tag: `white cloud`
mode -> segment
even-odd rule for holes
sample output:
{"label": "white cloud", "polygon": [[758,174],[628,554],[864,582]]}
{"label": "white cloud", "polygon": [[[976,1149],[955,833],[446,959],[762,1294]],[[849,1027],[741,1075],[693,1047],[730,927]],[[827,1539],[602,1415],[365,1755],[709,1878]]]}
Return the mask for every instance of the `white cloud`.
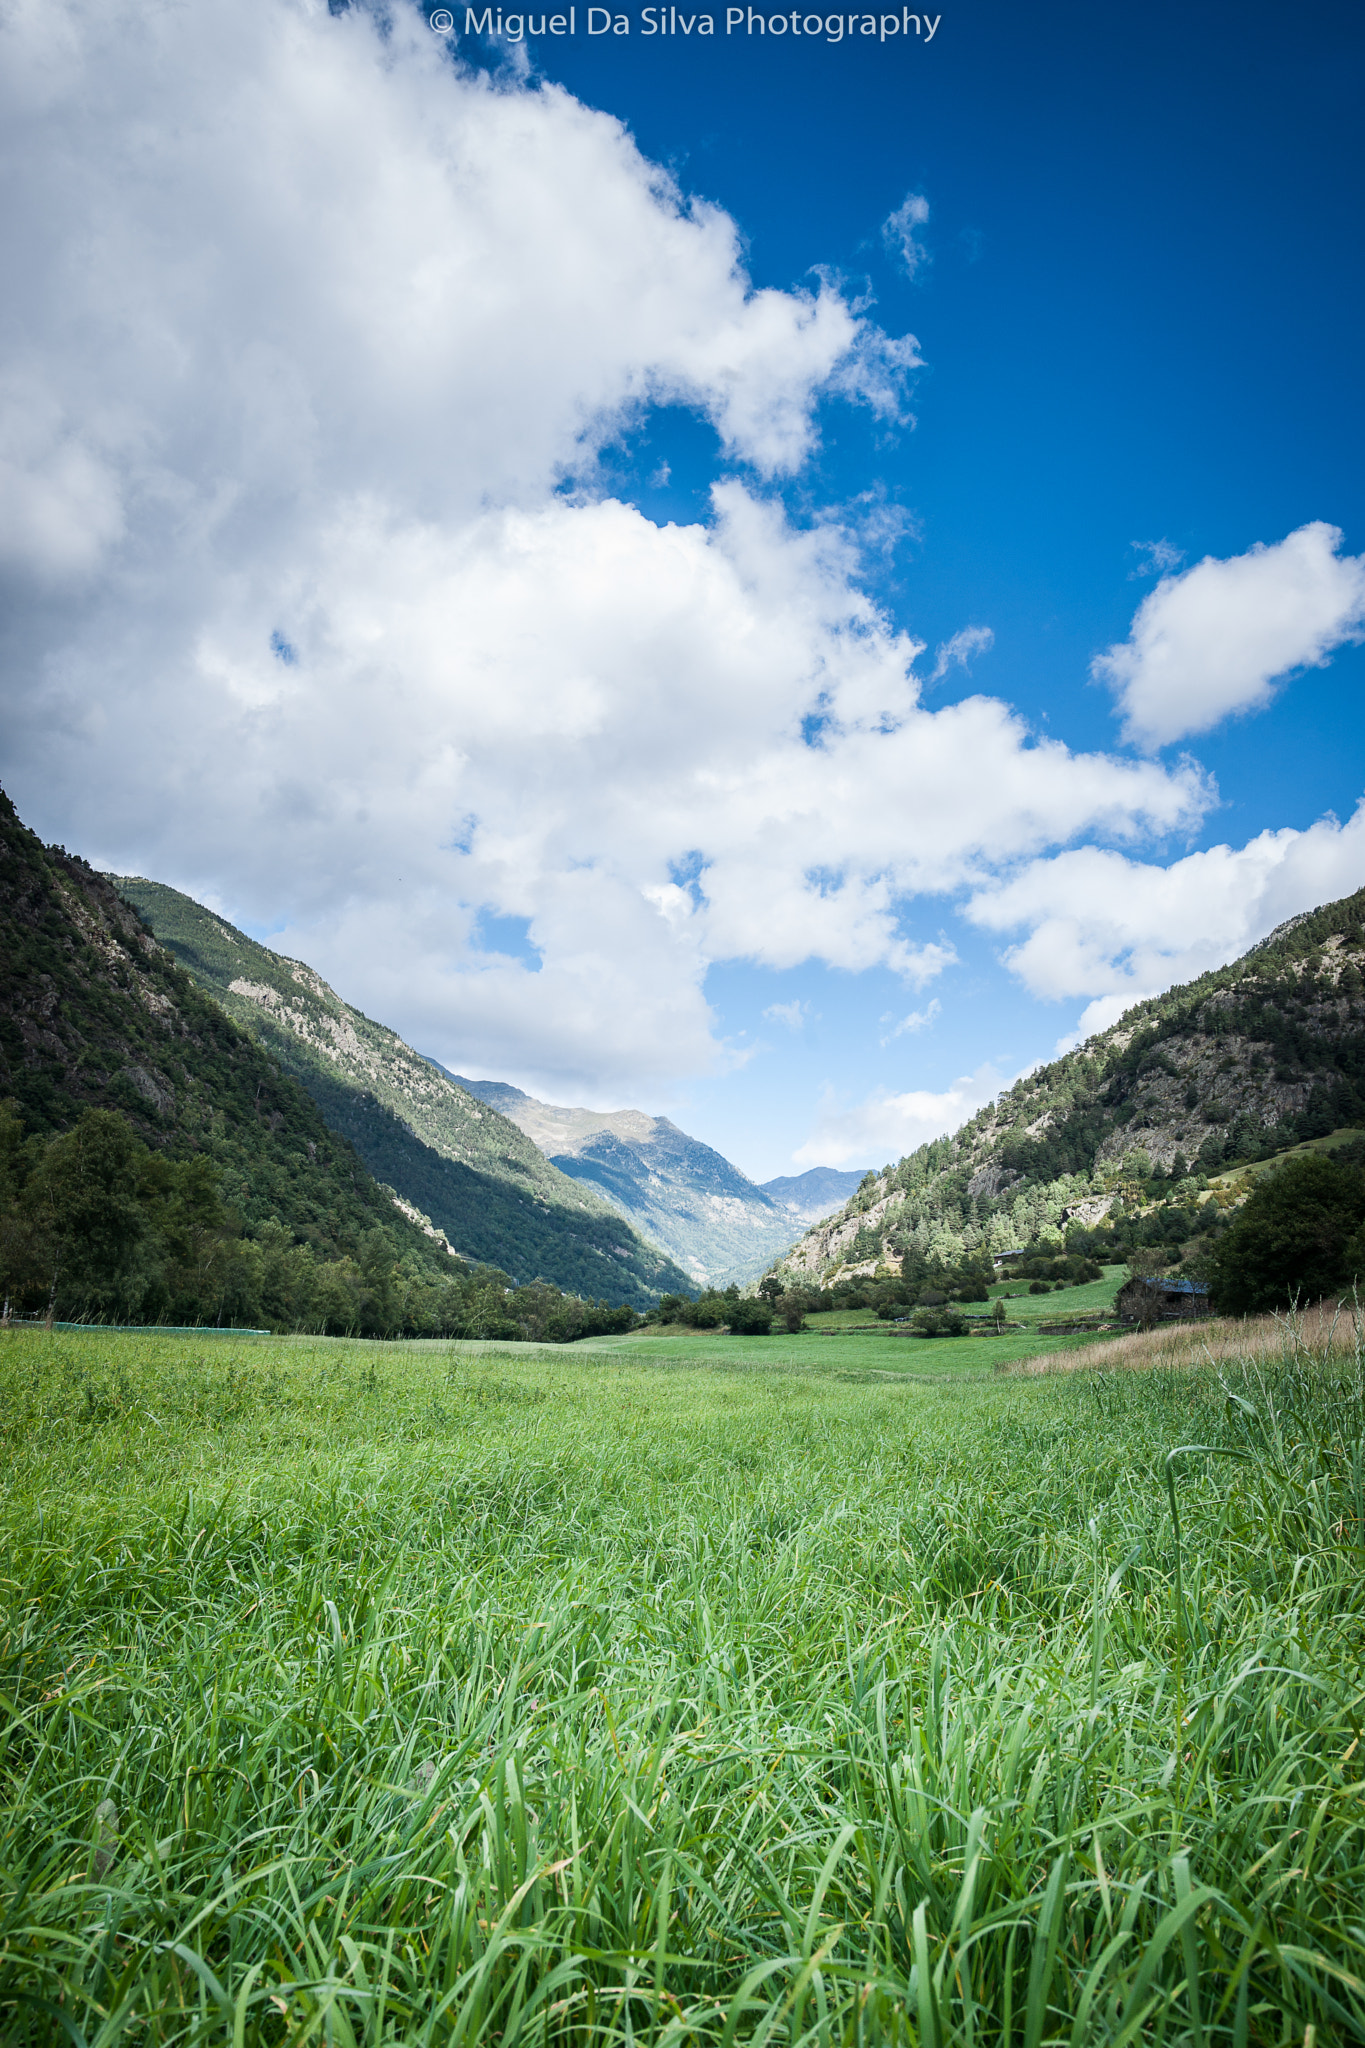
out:
{"label": "white cloud", "polygon": [[956,665],[968,670],[975,655],[989,651],[994,646],[994,633],[989,627],[975,626],[959,630],[937,648],[935,664],[930,677],[930,683],[938,682]]}
{"label": "white cloud", "polygon": [[1007,1084],[1008,1078],[987,1063],[970,1076],[962,1076],[944,1091],[914,1090],[897,1093],[878,1088],[856,1105],[843,1107],[834,1089],[826,1087],[811,1135],[792,1157],[797,1169],[818,1165],[846,1166],[874,1159],[891,1162],[932,1139],[952,1132]]}
{"label": "white cloud", "polygon": [[1029,864],[1008,883],[978,892],[966,910],[976,924],[999,933],[1026,927],[1028,936],[1007,950],[1004,959],[1034,995],[1052,999],[1087,999],[1077,1035],[1104,1029],[1135,1001],[1234,959],[1287,918],[1347,894],[1365,884],[1365,802],[1345,825],[1328,816],[1307,829],[1266,831],[1240,848],[1218,845],[1162,867],[1091,846]]}
{"label": "white cloud", "polygon": [[1208,557],[1180,575],[1166,575],[1138,609],[1128,640],[1095,658],[1091,673],[1114,691],[1125,718],[1124,736],[1151,748],[1209,729],[1231,714],[1262,709],[1271,699],[1274,683],[1297,668],[1324,665],[1333,648],[1365,636],[1365,557],[1341,557],[1342,533],[1319,520],[1302,527],[1274,546],[1259,545],[1228,561]]}
{"label": "white cloud", "polygon": [[1183,551],[1164,538],[1156,541],[1132,541],[1130,548],[1144,558],[1129,573],[1129,580],[1135,580],[1153,575],[1165,575],[1179,567],[1184,558]]}
{"label": "white cloud", "polygon": [[927,248],[916,231],[929,221],[930,205],[923,195],[911,193],[883,224],[881,232],[885,243],[897,256],[907,276],[913,277],[920,268],[931,260]]}
{"label": "white cloud", "polygon": [[56,396],[32,378],[13,373],[0,386],[0,564],[9,563],[41,584],[60,585],[83,579],[122,534],[124,522],[117,475],[103,453],[85,444]]}
{"label": "white cloud", "polygon": [[[17,0],[0,20],[0,216],[9,238],[1,337],[13,377],[0,538],[8,536],[6,762],[20,810],[104,863],[212,895],[459,1070],[536,1074],[548,1090],[634,1087],[724,1063],[702,987],[712,960],[888,968],[923,986],[954,958],[906,922],[912,896],[960,889],[1092,832],[1130,848],[1199,820],[1211,794],[1198,770],[1070,752],[981,695],[930,713],[912,671],[923,647],[893,626],[861,589],[856,540],[831,522],[800,531],[752,480],[720,483],[708,524],[660,526],[592,489],[594,454],[659,399],[693,405],[759,476],[799,462],[814,443],[816,402],[836,391],[896,415],[914,344],[886,340],[828,284],[814,294],[751,290],[728,216],[685,200],[616,122],[557,90],[461,74],[417,17],[398,10],[384,35],[361,7],[332,17],[322,0],[247,0],[209,11],[180,0]],[[530,960],[480,948],[480,913],[527,920]]]}
{"label": "white cloud", "polygon": [[[878,1040],[883,1049],[897,1038],[907,1033],[915,1033],[932,1025],[940,1014],[942,1006],[938,998],[933,998],[923,1011],[913,1011],[894,1024],[892,1029]],[[890,1023],[892,1019],[889,1013],[881,1019],[882,1023]]]}
{"label": "white cloud", "polygon": [[810,1002],[794,998],[791,1002],[772,1004],[763,1010],[762,1015],[767,1020],[784,1025],[789,1031],[798,1032],[802,1030],[807,1017],[811,1011]]}
{"label": "white cloud", "polygon": [[811,293],[751,289],[734,223],[716,207],[687,200],[618,123],[551,86],[533,90],[456,71],[415,10],[400,7],[383,27],[363,5],[331,16],[322,0],[251,0],[209,11],[180,0],[149,8],[138,0],[15,0],[0,25],[0,174],[7,188],[7,527],[17,523],[28,493],[76,499],[77,554],[112,543],[133,506],[141,535],[227,547],[298,511],[299,497],[374,492],[440,516],[540,494],[646,401],[678,399],[708,414],[728,451],[768,473],[797,465],[812,444],[814,397],[836,373],[845,393],[895,412],[908,351],[873,328],[828,284]]}

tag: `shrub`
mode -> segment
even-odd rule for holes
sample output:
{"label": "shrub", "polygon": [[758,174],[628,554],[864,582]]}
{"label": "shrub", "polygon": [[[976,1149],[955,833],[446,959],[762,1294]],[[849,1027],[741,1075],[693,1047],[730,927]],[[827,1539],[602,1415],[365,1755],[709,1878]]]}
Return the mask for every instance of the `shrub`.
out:
{"label": "shrub", "polygon": [[[791,1290],[779,1297],[772,1305],[775,1314],[781,1317],[788,1333],[795,1334],[805,1329],[805,1316],[811,1305],[810,1297],[799,1291]],[[878,1310],[879,1315],[884,1311]]]}
{"label": "shrub", "polygon": [[968,1320],[956,1306],[946,1305],[942,1307],[919,1307],[911,1317],[911,1328],[918,1335],[926,1337],[957,1336],[965,1334],[968,1328]]}

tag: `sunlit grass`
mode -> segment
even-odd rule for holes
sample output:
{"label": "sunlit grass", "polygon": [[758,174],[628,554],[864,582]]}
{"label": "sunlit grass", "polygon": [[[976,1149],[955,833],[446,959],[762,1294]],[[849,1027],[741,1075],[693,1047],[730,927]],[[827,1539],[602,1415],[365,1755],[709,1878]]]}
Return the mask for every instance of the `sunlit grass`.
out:
{"label": "sunlit grass", "polygon": [[870,1379],[867,1347],[934,1359],[955,1347],[900,1339],[694,1340],[692,1357],[657,1346],[546,1353],[305,1342],[241,1345],[24,1333],[0,1339],[5,1485],[3,1995],[12,2042],[645,2042],[1220,2043],[1354,2040],[1365,2030],[1365,1778],[1361,1755],[1365,1407],[1357,1356],[1178,1372],[1004,1380],[955,1373]]}
{"label": "sunlit grass", "polygon": [[1244,1318],[1196,1317],[1158,1322],[1154,1327],[1092,1342],[1084,1349],[1047,1350],[1008,1362],[1007,1371],[1029,1374],[1057,1371],[1168,1368],[1232,1362],[1275,1362],[1294,1355],[1297,1350],[1343,1359],[1356,1357],[1360,1345],[1359,1308],[1349,1301],[1329,1300],[1290,1314],[1269,1314]]}

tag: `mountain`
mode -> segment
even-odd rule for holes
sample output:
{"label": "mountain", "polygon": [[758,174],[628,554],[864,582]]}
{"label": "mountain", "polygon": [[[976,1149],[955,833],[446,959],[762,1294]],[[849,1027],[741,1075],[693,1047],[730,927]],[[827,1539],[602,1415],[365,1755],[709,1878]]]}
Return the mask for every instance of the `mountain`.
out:
{"label": "mountain", "polygon": [[662,1294],[691,1286],[690,1277],[628,1226],[612,1203],[556,1170],[510,1120],[470,1094],[385,1028],[344,1002],[312,968],[263,947],[179,891],[141,877],[110,877],[111,882],[191,977],[308,1092],[329,1129],[348,1140],[372,1174],[445,1234],[453,1248],[525,1282],[540,1276],[573,1293],[646,1307]]}
{"label": "mountain", "polygon": [[565,1175],[594,1189],[688,1270],[694,1284],[719,1286],[756,1277],[778,1253],[785,1252],[803,1226],[832,1209],[857,1183],[859,1176],[821,1169],[759,1187],[715,1150],[680,1130],[669,1119],[634,1110],[600,1112],[545,1103],[506,1083],[453,1076],[460,1087],[510,1118]]}
{"label": "mountain", "polygon": [[1237,1192],[1230,1183],[1209,1191],[1209,1178],[1333,1133],[1349,1139],[1365,1122],[1365,889],[1284,923],[1238,961],[1134,1006],[1115,1026],[1021,1080],[959,1129],[866,1178],[838,1215],[807,1233],[779,1270],[831,1280],[875,1271],[912,1250],[949,1264],[977,1248],[998,1251],[1089,1236],[1093,1256],[1121,1234],[1130,1245],[1196,1245]]}
{"label": "mountain", "polygon": [[349,1143],[329,1130],[309,1096],[180,969],[106,879],[61,847],[46,848],[19,819],[9,798],[0,791],[0,1098],[16,1103],[25,1137],[38,1142],[72,1130],[86,1110],[113,1111],[144,1145],[168,1161],[210,1160],[223,1198],[250,1233],[283,1231],[323,1262],[374,1256],[373,1232],[381,1230],[393,1256],[444,1276],[451,1267],[448,1251],[377,1186]]}
{"label": "mountain", "polygon": [[843,1170],[817,1166],[798,1176],[781,1176],[760,1184],[761,1190],[781,1206],[800,1224],[809,1225],[825,1218],[847,1201],[865,1177],[865,1170]]}

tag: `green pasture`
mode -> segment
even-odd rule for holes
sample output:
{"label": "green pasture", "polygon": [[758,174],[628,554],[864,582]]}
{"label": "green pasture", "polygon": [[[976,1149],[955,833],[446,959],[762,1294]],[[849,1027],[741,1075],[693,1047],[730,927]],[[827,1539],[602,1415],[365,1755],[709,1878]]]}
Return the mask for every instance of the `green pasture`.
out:
{"label": "green pasture", "polygon": [[0,1335],[3,1833],[0,1837],[0,2004],[8,2043],[439,2044],[914,2044],[914,2048],[1338,2042],[1365,2038],[1365,1381],[1360,1358],[1325,1362],[1292,1345],[1276,1369],[1000,1378],[987,1369],[1010,1340],[684,1334],[543,1349],[18,1332]]}
{"label": "green pasture", "polygon": [[[1004,1295],[1009,1303],[1009,1319],[1048,1320],[1067,1315],[1107,1313],[1111,1309],[1116,1292],[1126,1278],[1129,1269],[1123,1265],[1105,1266],[1102,1280],[1081,1285],[1049,1289],[1046,1294],[1030,1295],[1028,1282],[999,1279],[990,1283],[990,1296]],[[878,1325],[878,1319],[871,1309],[819,1312],[808,1318],[811,1329],[833,1332]],[[976,1317],[987,1314],[988,1304],[973,1303],[965,1305],[967,1314]]]}
{"label": "green pasture", "polygon": [[608,1357],[652,1367],[704,1365],[718,1371],[839,1375],[874,1372],[902,1377],[989,1375],[999,1363],[1072,1347],[1078,1338],[1041,1337],[1033,1329],[1009,1330],[999,1336],[975,1329],[958,1338],[922,1338],[870,1318],[847,1332],[825,1333],[814,1316],[808,1329],[792,1337],[777,1324],[768,1337],[732,1337],[719,1331],[689,1331],[669,1325],[666,1334],[595,1339],[574,1348],[579,1355]]}
{"label": "green pasture", "polygon": [[[1102,1280],[1051,1290],[1047,1294],[1030,1295],[1027,1281],[991,1285],[991,1295],[1003,1294],[1008,1298],[1010,1318],[1035,1322],[1073,1315],[1107,1314],[1112,1308],[1115,1295],[1129,1273],[1125,1265],[1113,1265],[1104,1267]],[[979,1314],[982,1305],[973,1304],[972,1311]]]}

